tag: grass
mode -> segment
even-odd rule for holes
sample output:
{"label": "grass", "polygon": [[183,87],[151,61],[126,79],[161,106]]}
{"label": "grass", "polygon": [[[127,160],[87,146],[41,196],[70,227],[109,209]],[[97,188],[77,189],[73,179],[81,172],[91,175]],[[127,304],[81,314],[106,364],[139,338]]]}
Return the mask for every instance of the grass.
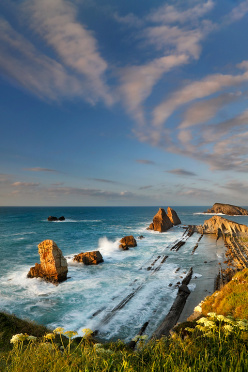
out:
{"label": "grass", "polygon": [[244,319],[248,319],[248,269],[244,269],[243,271],[238,272],[233,276],[232,280],[228,283],[219,291],[214,292],[211,296],[208,296],[205,300],[202,305],[202,311],[204,315],[212,311],[218,314],[231,315],[235,318]]}
{"label": "grass", "polygon": [[89,336],[84,337],[79,344],[70,338],[68,344],[64,344],[61,331],[57,332],[61,342],[58,343],[54,333],[35,340],[24,341],[22,337],[17,335],[11,351],[2,353],[0,357],[0,370],[8,372],[37,372],[64,371],[68,372],[91,371],[121,372],[142,371],[147,372],[156,371],[170,371],[174,372],[193,371],[248,371],[248,359],[247,355],[248,345],[248,322],[236,322],[228,318],[219,318],[214,313],[205,318],[194,322],[188,322],[177,327],[172,337],[153,340],[145,344],[142,339],[138,344],[137,350],[133,351],[121,341],[107,344],[94,344]]}

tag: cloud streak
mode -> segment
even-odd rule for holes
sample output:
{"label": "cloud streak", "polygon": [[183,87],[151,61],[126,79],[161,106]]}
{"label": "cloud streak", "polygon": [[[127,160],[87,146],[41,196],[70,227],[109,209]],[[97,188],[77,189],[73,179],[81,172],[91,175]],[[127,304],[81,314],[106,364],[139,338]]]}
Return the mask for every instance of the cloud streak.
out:
{"label": "cloud streak", "polygon": [[189,171],[179,168],[177,169],[170,170],[165,172],[173,174],[180,176],[196,176],[196,173]]}

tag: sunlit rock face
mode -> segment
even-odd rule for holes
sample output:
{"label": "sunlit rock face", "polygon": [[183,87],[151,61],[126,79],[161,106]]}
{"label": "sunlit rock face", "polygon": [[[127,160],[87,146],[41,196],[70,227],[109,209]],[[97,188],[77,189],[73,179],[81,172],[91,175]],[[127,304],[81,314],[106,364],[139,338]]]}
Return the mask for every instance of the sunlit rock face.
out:
{"label": "sunlit rock face", "polygon": [[176,211],[169,207],[167,209],[167,215],[174,226],[175,225],[181,224],[181,221],[176,212]]}
{"label": "sunlit rock face", "polygon": [[74,256],[73,261],[80,262],[86,265],[96,265],[102,262],[104,262],[103,258],[100,252],[98,251],[90,251],[92,252],[87,252],[83,253],[83,252],[79,254]]}
{"label": "sunlit rock face", "polygon": [[68,267],[67,262],[63,255],[61,251],[53,240],[45,240],[38,245],[38,250],[40,257],[40,264],[36,263],[34,267],[31,268],[28,274],[29,278],[39,277],[44,279],[53,283],[58,283],[63,281],[67,279]]}
{"label": "sunlit rock face", "polygon": [[207,234],[218,234],[221,232],[223,235],[228,234],[234,235],[235,234],[248,234],[248,228],[246,225],[240,224],[236,222],[231,221],[219,216],[213,216],[208,220],[204,221],[203,225],[196,226],[196,230],[200,233]]}
{"label": "sunlit rock face", "polygon": [[137,245],[136,239],[131,235],[130,236],[126,236],[121,239],[120,242],[121,244],[119,246],[120,249],[126,250],[130,247],[136,247]]}
{"label": "sunlit rock face", "polygon": [[209,209],[205,212],[203,213],[220,213],[228,215],[248,215],[248,211],[246,209],[236,206],[231,205],[229,204],[215,203],[212,208]]}
{"label": "sunlit rock face", "polygon": [[164,232],[168,230],[172,227],[173,227],[173,224],[163,208],[159,208],[159,209],[158,213],[154,216],[153,221],[148,228],[150,230],[158,231],[160,232]]}

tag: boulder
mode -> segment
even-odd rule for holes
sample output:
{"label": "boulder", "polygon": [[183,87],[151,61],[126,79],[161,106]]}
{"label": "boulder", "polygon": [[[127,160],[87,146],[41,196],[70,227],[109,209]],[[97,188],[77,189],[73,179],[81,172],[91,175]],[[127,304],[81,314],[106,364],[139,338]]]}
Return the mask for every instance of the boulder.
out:
{"label": "boulder", "polygon": [[53,216],[49,216],[47,220],[50,221],[56,221],[59,219],[57,217]]}
{"label": "boulder", "polygon": [[158,213],[154,216],[153,221],[148,228],[150,230],[158,231],[160,232],[164,232],[174,226],[163,208],[159,208],[159,209]]}
{"label": "boulder", "polygon": [[90,251],[92,252],[87,252],[83,253],[83,252],[79,254],[74,256],[73,261],[85,263],[83,264],[87,265],[96,265],[102,262],[104,262],[103,258],[100,252],[98,251]]}
{"label": "boulder", "polygon": [[31,268],[28,274],[29,278],[39,277],[44,279],[53,283],[58,283],[63,281],[67,279],[68,267],[67,262],[63,255],[61,251],[53,240],[45,240],[38,245],[38,250],[40,257],[40,264],[36,263],[34,267]]}
{"label": "boulder", "polygon": [[124,250],[128,250],[130,246],[131,247],[136,247],[137,245],[137,243],[134,237],[131,235],[132,236],[127,236],[123,237],[120,241],[121,245],[120,243],[119,248],[123,249]]}
{"label": "boulder", "polygon": [[54,216],[49,216],[48,219],[48,221],[63,221],[66,219],[64,218],[66,217],[62,216],[58,218]]}
{"label": "boulder", "polygon": [[178,216],[176,212],[176,211],[169,207],[167,209],[167,215],[172,223],[173,225],[177,225],[181,224],[181,221]]}
{"label": "boulder", "polygon": [[216,234],[218,238],[218,236],[228,234],[234,235],[239,234],[247,234],[248,232],[248,228],[246,225],[231,221],[222,217],[218,216],[213,216],[208,220],[204,221],[203,225],[196,226],[197,233],[198,232],[202,234]]}
{"label": "boulder", "polygon": [[245,209],[240,207],[228,204],[216,203],[215,203],[212,208],[209,209],[205,212],[203,213],[221,213],[227,215],[248,215],[248,210]]}

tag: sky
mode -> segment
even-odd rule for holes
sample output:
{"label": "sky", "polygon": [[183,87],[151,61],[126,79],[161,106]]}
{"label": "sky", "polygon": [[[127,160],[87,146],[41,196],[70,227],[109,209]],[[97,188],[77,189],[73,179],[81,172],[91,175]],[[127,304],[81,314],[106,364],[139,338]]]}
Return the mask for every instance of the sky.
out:
{"label": "sky", "polygon": [[144,206],[209,206],[216,202],[247,206],[248,176],[248,56],[247,39],[248,31],[248,0],[174,0],[168,1],[90,0],[0,0],[0,206]]}

